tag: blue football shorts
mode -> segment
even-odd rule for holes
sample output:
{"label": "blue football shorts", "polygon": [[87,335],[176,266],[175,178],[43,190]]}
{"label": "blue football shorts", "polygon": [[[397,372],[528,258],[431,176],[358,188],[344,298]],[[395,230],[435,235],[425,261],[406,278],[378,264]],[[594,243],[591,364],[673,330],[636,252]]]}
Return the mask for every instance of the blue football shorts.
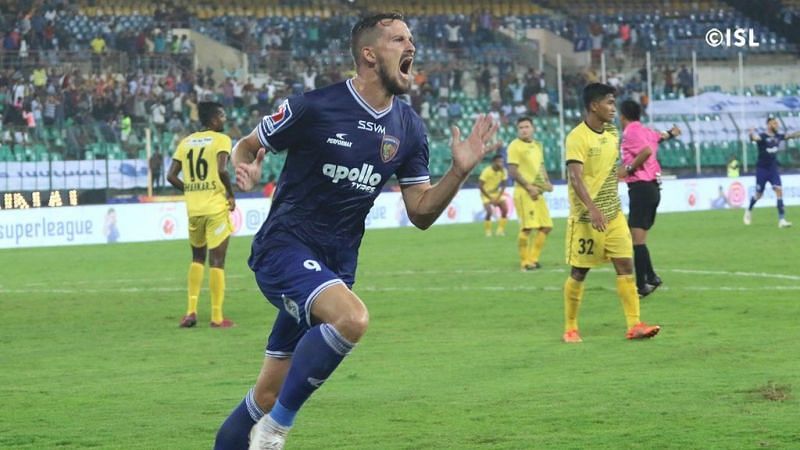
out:
{"label": "blue football shorts", "polygon": [[277,316],[267,343],[265,355],[274,358],[290,358],[297,344],[302,337],[312,326],[311,307],[321,292],[333,285],[342,284],[350,288],[354,281],[356,257],[352,255],[326,258],[301,243],[284,244],[267,250],[254,270],[257,283],[260,289],[269,302],[280,310]]}
{"label": "blue football shorts", "polygon": [[773,189],[776,187],[781,187],[781,180],[779,172],[777,168],[767,168],[757,167],[756,172],[756,192],[763,193],[766,187],[766,183],[768,182],[772,185]]}

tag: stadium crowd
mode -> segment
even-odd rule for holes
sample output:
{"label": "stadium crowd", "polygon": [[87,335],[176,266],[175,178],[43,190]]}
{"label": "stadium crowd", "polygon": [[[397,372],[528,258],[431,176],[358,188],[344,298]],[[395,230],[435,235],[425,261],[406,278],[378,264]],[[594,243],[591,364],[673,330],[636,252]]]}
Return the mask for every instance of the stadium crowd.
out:
{"label": "stadium crowd", "polygon": [[[170,30],[188,17],[181,10],[160,5],[152,16],[132,22],[122,18],[102,18],[93,22],[92,37],[74,33],[72,20],[80,14],[72,1],[45,1],[11,15],[5,13],[0,96],[3,129],[0,140],[12,146],[43,139],[45,128],[55,129],[63,139],[63,157],[82,159],[87,143],[94,141],[119,142],[131,157],[137,155],[144,125],[179,136],[197,128],[197,101],[215,99],[229,108],[231,137],[237,138],[286,96],[352,77],[352,64],[344,40],[355,17],[337,16],[325,20],[273,21],[258,19],[211,19],[211,24],[224,28],[227,42],[251,54],[251,72],[267,75],[250,79],[237,70],[191,69],[194,44],[184,35],[172,34]],[[506,32],[521,26],[512,18],[497,18],[485,11],[469,15],[410,17],[409,24],[415,30],[418,47],[414,88],[406,99],[430,126],[433,136],[443,132],[451,121],[472,115],[463,99],[477,99],[488,105],[495,117],[508,125],[521,115],[544,115],[557,113],[557,92],[553,78],[532,67],[516,63],[517,44]],[[607,81],[619,89],[623,98],[632,97],[646,106],[646,71],[626,71],[624,57],[613,60]],[[659,92],[692,94],[692,77],[686,68],[663,68],[653,75]],[[601,79],[596,67],[565,75],[565,108],[580,108],[579,93],[584,85]],[[635,27],[625,24],[615,28],[622,49],[635,44]],[[89,56],[90,66],[73,63],[78,55]],[[117,53],[125,54],[125,65],[111,55]]]}

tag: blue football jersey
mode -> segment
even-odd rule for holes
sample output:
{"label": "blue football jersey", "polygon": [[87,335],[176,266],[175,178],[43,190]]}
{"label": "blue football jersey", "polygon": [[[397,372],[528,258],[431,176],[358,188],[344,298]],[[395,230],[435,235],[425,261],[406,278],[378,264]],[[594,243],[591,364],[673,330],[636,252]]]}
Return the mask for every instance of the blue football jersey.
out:
{"label": "blue football jersey", "polygon": [[776,157],[782,143],[786,140],[784,134],[779,133],[772,135],[765,133],[759,133],[760,141],[757,141],[758,152],[757,163],[757,167],[766,168],[770,168],[777,167],[778,163]]}
{"label": "blue football jersey", "polygon": [[261,144],[271,152],[287,151],[286,161],[278,180],[269,216],[254,239],[250,263],[252,267],[269,247],[297,240],[321,253],[357,253],[364,231],[365,219],[385,183],[394,174],[402,186],[430,182],[428,164],[429,152],[425,125],[411,107],[395,98],[387,109],[377,112],[361,98],[351,81],[347,81],[288,98],[274,114],[264,117],[256,129]]}

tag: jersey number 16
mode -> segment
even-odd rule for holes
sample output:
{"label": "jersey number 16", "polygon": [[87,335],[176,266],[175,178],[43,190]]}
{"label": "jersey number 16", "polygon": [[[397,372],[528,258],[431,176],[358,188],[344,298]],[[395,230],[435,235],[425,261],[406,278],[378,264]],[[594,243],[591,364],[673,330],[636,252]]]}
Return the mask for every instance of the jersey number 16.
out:
{"label": "jersey number 16", "polygon": [[205,146],[199,150],[196,163],[195,164],[194,157],[194,149],[191,149],[187,154],[189,162],[189,168],[190,178],[193,183],[196,177],[201,181],[206,179],[208,172],[208,163],[203,157]]}

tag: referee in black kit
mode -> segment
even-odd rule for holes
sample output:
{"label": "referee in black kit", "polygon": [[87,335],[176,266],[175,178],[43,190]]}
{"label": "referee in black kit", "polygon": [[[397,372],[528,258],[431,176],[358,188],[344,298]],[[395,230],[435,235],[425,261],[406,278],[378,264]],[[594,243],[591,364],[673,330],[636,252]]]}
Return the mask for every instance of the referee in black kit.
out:
{"label": "referee in black kit", "polygon": [[640,121],[641,107],[636,101],[626,100],[621,105],[621,122],[623,129],[621,148],[622,158],[621,176],[629,186],[630,209],[628,222],[632,235],[637,288],[640,298],[651,294],[663,281],[655,274],[646,243],[648,230],[653,226],[660,199],[660,181],[661,169],[657,159],[658,146],[659,142],[677,137],[682,132],[675,124],[670,130],[661,132],[646,128]]}

